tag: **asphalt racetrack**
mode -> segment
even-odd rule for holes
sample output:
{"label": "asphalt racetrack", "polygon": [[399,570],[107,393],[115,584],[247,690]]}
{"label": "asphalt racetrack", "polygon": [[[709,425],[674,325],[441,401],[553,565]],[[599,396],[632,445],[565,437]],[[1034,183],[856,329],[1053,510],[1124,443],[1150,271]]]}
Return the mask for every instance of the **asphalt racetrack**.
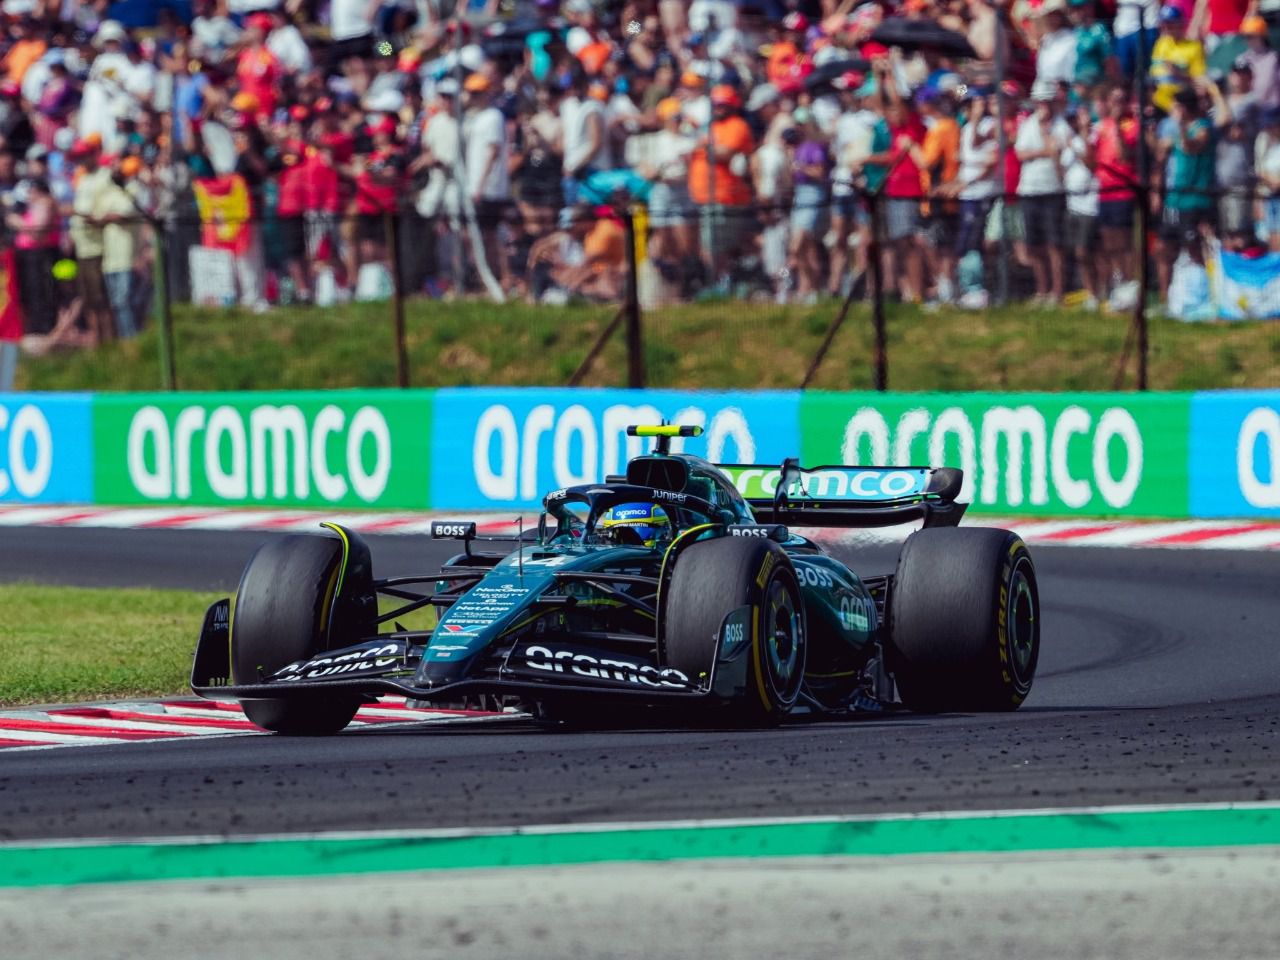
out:
{"label": "asphalt racetrack", "polygon": [[[1022,710],[1008,715],[886,716],[843,722],[797,722],[778,730],[742,732],[717,729],[562,732],[524,723],[432,729],[370,728],[320,740],[267,737],[205,738],[0,755],[0,839],[112,838],[605,822],[1256,800],[1280,797],[1280,659],[1277,626],[1280,555],[1270,552],[1148,551],[1035,547],[1043,609],[1043,648],[1035,690]],[[232,590],[249,552],[269,534],[26,528],[0,530],[0,579],[87,585],[136,585]],[[420,573],[437,563],[451,547],[416,537],[371,537],[377,575]],[[844,558],[865,573],[892,569],[897,545],[845,552]]]}

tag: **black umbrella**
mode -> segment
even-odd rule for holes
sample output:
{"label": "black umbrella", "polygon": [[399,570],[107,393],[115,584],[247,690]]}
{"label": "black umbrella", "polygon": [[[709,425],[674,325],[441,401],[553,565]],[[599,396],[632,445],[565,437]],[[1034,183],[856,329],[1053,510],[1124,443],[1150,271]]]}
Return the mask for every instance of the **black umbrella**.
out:
{"label": "black umbrella", "polygon": [[883,21],[872,33],[871,39],[886,46],[897,47],[907,50],[926,49],[957,57],[977,57],[976,53],[965,36],[958,32],[946,29],[934,21],[891,17]]}
{"label": "black umbrella", "polygon": [[849,58],[822,64],[816,68],[804,79],[804,86],[811,90],[824,85],[829,85],[836,79],[851,71],[865,73],[870,67],[869,61],[859,58]]}

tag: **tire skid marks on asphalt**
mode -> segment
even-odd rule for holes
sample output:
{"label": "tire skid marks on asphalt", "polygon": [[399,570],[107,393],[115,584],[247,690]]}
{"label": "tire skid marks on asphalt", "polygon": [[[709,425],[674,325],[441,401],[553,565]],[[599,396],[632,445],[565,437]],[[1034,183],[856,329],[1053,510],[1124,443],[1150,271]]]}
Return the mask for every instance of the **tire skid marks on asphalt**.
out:
{"label": "tire skid marks on asphalt", "polygon": [[[0,710],[0,751],[81,745],[97,745],[194,737],[259,735],[265,733],[248,720],[237,703],[189,698],[167,701],[129,702]],[[491,718],[496,715],[477,711],[410,708],[403,698],[390,697],[360,709],[351,725],[356,728],[395,724],[467,722]]]}

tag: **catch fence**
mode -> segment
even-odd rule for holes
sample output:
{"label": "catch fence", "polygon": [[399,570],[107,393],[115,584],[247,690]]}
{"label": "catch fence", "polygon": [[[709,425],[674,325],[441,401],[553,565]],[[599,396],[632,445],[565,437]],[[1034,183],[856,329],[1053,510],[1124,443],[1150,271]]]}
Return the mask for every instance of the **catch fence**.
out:
{"label": "catch fence", "polygon": [[[906,389],[1120,389],[1224,387],[1248,372],[1259,335],[1272,355],[1280,353],[1280,333],[1246,324],[1229,330],[1177,321],[1280,315],[1280,236],[1280,200],[1245,189],[1206,196],[1151,196],[1135,189],[1118,202],[1091,194],[908,198],[859,195],[832,198],[801,191],[782,202],[730,208],[661,202],[581,206],[565,211],[519,204],[347,216],[331,213],[247,218],[201,217],[193,208],[136,223],[134,294],[156,293],[148,311],[161,334],[160,387],[183,385],[184,338],[201,336],[199,317],[222,311],[235,320],[234,342],[247,354],[258,339],[280,333],[273,316],[347,318],[386,347],[363,387],[434,383],[441,343],[413,334],[463,309],[475,324],[539,325],[538,337],[563,357],[542,374],[544,383]],[[18,281],[56,266],[62,253],[19,251]],[[558,317],[585,313],[573,343],[553,339]],[[77,283],[66,280],[60,301],[24,303],[30,314],[77,296]],[[27,317],[38,333],[55,329],[58,316]],[[296,363],[306,364],[307,343],[296,343]],[[174,303],[184,307],[176,334],[171,320]]]}

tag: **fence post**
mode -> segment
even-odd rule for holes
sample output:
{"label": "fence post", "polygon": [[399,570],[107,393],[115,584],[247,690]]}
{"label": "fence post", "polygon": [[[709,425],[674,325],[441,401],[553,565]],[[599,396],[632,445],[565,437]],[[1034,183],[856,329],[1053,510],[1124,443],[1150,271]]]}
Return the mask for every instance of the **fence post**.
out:
{"label": "fence post", "polygon": [[1150,225],[1150,189],[1144,185],[1139,194],[1138,221],[1138,258],[1137,271],[1138,293],[1135,301],[1133,322],[1137,341],[1137,389],[1144,392],[1148,390],[1148,370],[1149,348],[1146,309],[1147,292],[1150,279],[1150,266],[1148,252]]}
{"label": "fence post", "polygon": [[638,268],[637,241],[634,208],[629,207],[622,211],[625,230],[625,252],[627,268],[624,297],[624,309],[626,316],[626,346],[628,361],[628,387],[635,389],[644,388],[646,377],[638,286]]}
{"label": "fence post", "polygon": [[405,328],[403,285],[400,266],[398,215],[389,211],[384,213],[384,225],[390,270],[392,281],[392,298],[397,380],[398,387],[406,389],[409,385],[409,375]]}
{"label": "fence post", "polygon": [[159,359],[163,389],[173,392],[177,390],[173,332],[171,279],[169,273],[169,251],[167,234],[160,220],[151,220],[152,230],[155,241],[155,272],[159,305]]}
{"label": "fence post", "polygon": [[871,303],[874,338],[873,357],[873,368],[874,388],[882,393],[888,389],[887,347],[886,324],[884,310],[883,263],[880,237],[882,220],[881,199],[881,189],[869,195],[870,235],[867,266]]}

